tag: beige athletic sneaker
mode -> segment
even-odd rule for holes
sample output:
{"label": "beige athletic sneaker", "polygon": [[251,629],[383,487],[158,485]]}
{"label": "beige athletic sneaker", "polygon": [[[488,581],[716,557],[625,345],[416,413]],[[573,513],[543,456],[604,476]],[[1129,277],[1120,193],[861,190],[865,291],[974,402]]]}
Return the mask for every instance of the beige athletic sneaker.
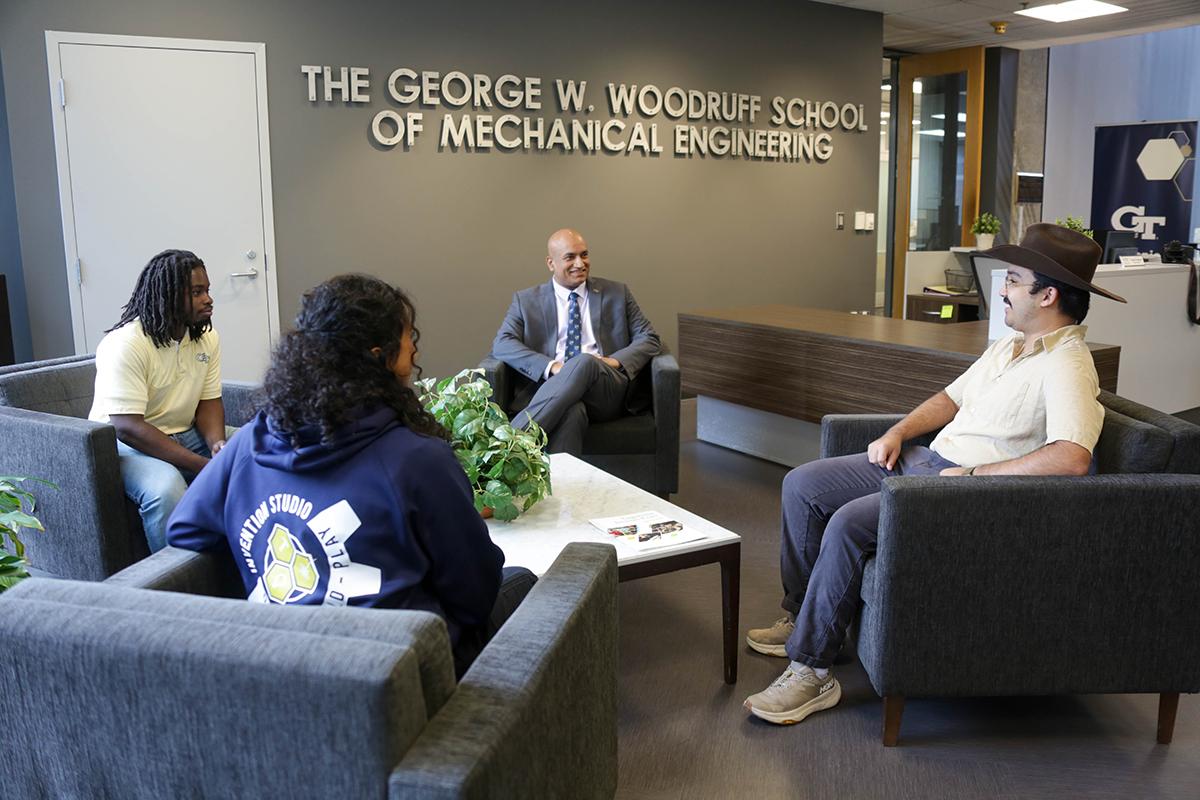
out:
{"label": "beige athletic sneaker", "polygon": [[841,686],[831,673],[820,679],[812,669],[804,667],[798,672],[790,665],[782,675],[765,690],[749,697],[744,702],[744,708],[755,716],[773,723],[782,725],[798,723],[811,714],[837,705],[841,698]]}
{"label": "beige athletic sneaker", "polygon": [[749,630],[746,639],[747,644],[755,651],[768,655],[786,657],[785,644],[795,628],[793,620],[786,616],[776,621],[771,627]]}

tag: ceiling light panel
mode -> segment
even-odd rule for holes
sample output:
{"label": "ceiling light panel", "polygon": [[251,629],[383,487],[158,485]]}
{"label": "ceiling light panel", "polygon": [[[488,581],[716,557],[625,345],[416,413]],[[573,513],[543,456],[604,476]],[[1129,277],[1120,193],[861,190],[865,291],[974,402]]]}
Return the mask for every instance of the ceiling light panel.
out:
{"label": "ceiling light panel", "polygon": [[1016,14],[1035,18],[1055,23],[1067,22],[1125,12],[1126,8],[1097,0],[1070,0],[1060,3],[1035,7],[1016,11]]}

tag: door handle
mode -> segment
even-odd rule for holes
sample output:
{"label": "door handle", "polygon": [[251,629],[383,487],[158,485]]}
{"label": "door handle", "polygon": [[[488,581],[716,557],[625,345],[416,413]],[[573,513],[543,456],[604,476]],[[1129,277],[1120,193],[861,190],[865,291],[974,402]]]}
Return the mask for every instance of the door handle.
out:
{"label": "door handle", "polygon": [[258,277],[258,272],[256,268],[252,268],[248,271],[244,272],[239,272],[231,273],[229,277],[245,277],[254,279]]}

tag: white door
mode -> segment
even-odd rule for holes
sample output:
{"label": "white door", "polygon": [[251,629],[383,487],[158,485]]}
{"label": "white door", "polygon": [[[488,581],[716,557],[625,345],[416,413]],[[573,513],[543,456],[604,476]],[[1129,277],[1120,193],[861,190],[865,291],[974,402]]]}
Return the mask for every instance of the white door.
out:
{"label": "white door", "polygon": [[47,32],[47,44],[74,335],[76,352],[93,352],[105,331],[117,321],[141,270],[153,255],[167,248],[192,250],[206,263],[214,299],[213,323],[222,338],[222,378],[261,381],[278,328],[265,90],[264,47],[258,44],[170,40]]}

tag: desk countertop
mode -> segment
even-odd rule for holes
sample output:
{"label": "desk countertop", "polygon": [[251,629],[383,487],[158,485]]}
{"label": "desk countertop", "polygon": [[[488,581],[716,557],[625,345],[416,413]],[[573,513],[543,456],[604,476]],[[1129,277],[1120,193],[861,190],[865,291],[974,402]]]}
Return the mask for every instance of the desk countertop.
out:
{"label": "desk countertop", "polygon": [[[980,356],[989,345],[987,321],[971,322],[952,325],[932,325],[924,322],[877,316],[854,315],[844,311],[808,308],[784,305],[757,306],[698,310],[679,314],[680,320],[711,320],[751,327],[783,329],[816,334],[826,337],[872,343],[882,346],[944,354],[948,352],[972,356]],[[1088,343],[1093,351],[1110,347],[1104,344]]]}
{"label": "desk countertop", "polygon": [[[679,315],[679,356],[684,391],[812,422],[829,413],[906,413],[954,380],[989,346],[987,321],[940,325],[917,321],[850,314],[844,311],[777,305],[760,306],[697,310]],[[1120,347],[1089,342],[1102,388],[1116,390]]]}

